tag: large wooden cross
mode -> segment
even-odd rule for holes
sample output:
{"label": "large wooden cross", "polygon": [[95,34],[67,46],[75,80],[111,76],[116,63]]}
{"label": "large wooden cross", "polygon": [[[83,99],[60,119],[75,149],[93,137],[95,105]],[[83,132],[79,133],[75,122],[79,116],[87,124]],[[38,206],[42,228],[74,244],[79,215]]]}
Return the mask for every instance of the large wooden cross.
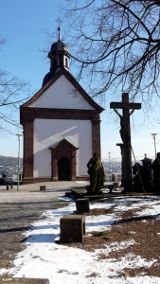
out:
{"label": "large wooden cross", "polygon": [[[139,109],[141,109],[141,104],[139,103],[135,103],[129,102],[129,97],[128,93],[123,93],[122,96],[122,102],[111,102],[110,104],[110,108],[113,108],[116,113],[120,118],[120,126],[121,124],[120,133],[123,144],[122,159],[122,173],[123,179],[124,191],[131,191],[132,189],[132,168],[131,147],[131,140],[130,121],[130,117],[134,111],[134,110]],[[121,109],[122,110],[122,114],[119,113],[117,109]]]}

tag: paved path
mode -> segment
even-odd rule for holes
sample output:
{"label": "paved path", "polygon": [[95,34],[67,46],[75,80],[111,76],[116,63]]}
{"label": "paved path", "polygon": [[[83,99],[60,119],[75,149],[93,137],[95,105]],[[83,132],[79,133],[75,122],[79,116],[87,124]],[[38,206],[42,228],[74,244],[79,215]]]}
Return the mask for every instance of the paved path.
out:
{"label": "paved path", "polygon": [[[17,192],[17,186],[15,185],[14,184],[13,189],[6,190],[6,186],[0,186],[0,203],[16,202],[17,203],[34,201],[38,202],[39,201],[51,201],[56,198],[60,196],[64,195],[64,193],[74,187],[83,187],[88,183],[82,182],[47,182],[45,183],[38,183],[34,184],[22,185],[19,186],[19,190]],[[46,191],[40,191],[40,187],[41,185],[45,185],[46,187]]]}

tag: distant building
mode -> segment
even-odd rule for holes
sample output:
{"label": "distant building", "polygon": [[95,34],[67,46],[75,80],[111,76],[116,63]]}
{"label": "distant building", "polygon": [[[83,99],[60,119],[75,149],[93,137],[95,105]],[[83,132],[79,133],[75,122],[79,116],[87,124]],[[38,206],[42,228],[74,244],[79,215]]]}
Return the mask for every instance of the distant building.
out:
{"label": "distant building", "polygon": [[88,176],[86,164],[91,157],[93,152],[97,152],[100,157],[100,114],[103,110],[83,89],[69,71],[69,66],[70,56],[66,48],[65,44],[61,41],[59,36],[58,42],[52,44],[51,49],[48,55],[51,64],[49,73],[44,78],[42,88],[29,100],[20,107],[20,120],[24,130],[24,148],[23,171],[23,182],[26,183],[43,181],[72,180],[87,180]]}

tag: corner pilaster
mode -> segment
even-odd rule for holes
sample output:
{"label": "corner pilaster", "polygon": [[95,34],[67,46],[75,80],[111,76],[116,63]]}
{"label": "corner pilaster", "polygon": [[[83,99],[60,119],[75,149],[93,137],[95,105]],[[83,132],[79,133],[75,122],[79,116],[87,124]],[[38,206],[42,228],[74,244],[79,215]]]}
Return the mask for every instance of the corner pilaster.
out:
{"label": "corner pilaster", "polygon": [[23,167],[23,180],[28,179],[33,179],[33,145],[34,125],[34,121],[32,120],[26,120],[23,125],[24,129],[24,150]]}
{"label": "corner pilaster", "polygon": [[101,158],[101,154],[100,139],[100,117],[99,112],[98,114],[94,114],[92,117],[92,144],[92,153],[96,152],[99,158]]}

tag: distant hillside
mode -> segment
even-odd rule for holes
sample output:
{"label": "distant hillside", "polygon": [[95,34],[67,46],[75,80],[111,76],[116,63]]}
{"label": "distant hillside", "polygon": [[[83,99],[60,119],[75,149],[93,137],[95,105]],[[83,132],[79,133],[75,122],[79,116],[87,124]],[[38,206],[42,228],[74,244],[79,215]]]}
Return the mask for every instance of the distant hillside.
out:
{"label": "distant hillside", "polygon": [[[14,157],[12,157],[0,156],[0,178],[3,171],[7,176],[11,176],[17,173],[17,171],[18,159]],[[22,172],[23,159],[21,158],[20,158],[20,168]]]}
{"label": "distant hillside", "polygon": [[115,173],[120,173],[121,171],[121,161],[109,161],[111,162],[102,161],[104,169],[106,173],[110,173],[111,171]]}

